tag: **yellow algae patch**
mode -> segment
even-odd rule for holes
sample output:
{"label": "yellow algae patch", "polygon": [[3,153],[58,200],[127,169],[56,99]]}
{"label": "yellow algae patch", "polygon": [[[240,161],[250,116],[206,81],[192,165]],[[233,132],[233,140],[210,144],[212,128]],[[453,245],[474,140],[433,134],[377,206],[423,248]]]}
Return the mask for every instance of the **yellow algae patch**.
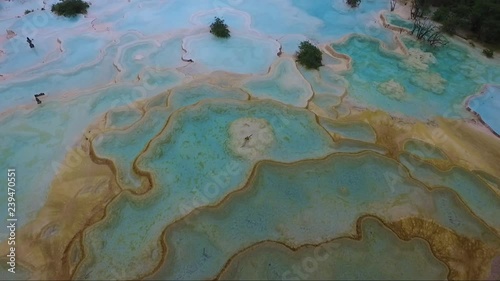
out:
{"label": "yellow algae patch", "polygon": [[448,156],[449,160],[430,160],[428,161],[442,170],[448,169],[455,165],[459,165],[470,170],[481,170],[490,174],[496,177],[500,177],[500,171],[497,167],[500,162],[500,144],[498,138],[485,129],[480,125],[461,120],[452,120],[438,117],[434,121],[425,123],[420,121],[393,117],[386,113],[381,111],[366,111],[356,112],[346,117],[339,119],[346,122],[361,121],[367,122],[375,131],[377,135],[377,144],[386,147],[389,151],[389,155],[396,159],[400,151],[404,150],[404,143],[409,139],[418,139],[431,145],[434,146]]}
{"label": "yellow algae patch", "polygon": [[392,99],[399,100],[400,100],[404,99],[407,95],[404,86],[392,79],[390,80],[382,83],[378,85],[377,90],[384,95]]}
{"label": "yellow algae patch", "polygon": [[274,134],[271,126],[265,119],[247,118],[240,118],[231,123],[229,130],[230,137],[229,144],[230,149],[236,154],[245,158],[253,160],[258,160],[266,157],[266,152],[272,145],[274,141]]}
{"label": "yellow algae patch", "polygon": [[315,104],[314,101],[310,101],[307,107],[308,110],[321,117],[333,119],[335,119],[338,117],[338,113],[337,112],[333,107],[333,106],[328,110],[327,110],[323,107],[321,107]]}
{"label": "yellow algae patch", "polygon": [[418,218],[409,218],[394,222],[387,222],[387,225],[400,237],[406,240],[419,237],[429,242],[431,249],[436,257],[443,262],[449,267],[450,271],[448,278],[451,280],[476,280],[485,279],[489,276],[490,270],[491,262],[500,249],[500,245],[487,245],[481,241],[460,236],[452,231],[442,227],[436,223]]}
{"label": "yellow algae patch", "polygon": [[500,195],[500,179],[494,177],[489,174],[482,171],[474,171],[474,173],[478,176],[488,185],[496,192]]}
{"label": "yellow algae patch", "polygon": [[436,118],[437,126],[426,130],[422,130],[422,124],[414,129],[422,134],[421,135],[425,140],[442,149],[449,157],[453,162],[461,165],[470,170],[482,170],[497,177],[500,177],[500,171],[497,164],[500,163],[500,143],[497,137],[475,125],[463,121],[455,120],[450,120],[443,118]]}
{"label": "yellow algae patch", "polygon": [[[31,270],[31,279],[69,279],[72,273],[71,268],[79,258],[79,235],[84,229],[102,218],[107,204],[119,191],[112,172],[107,166],[94,163],[89,155],[82,155],[77,164],[71,167],[63,165],[64,169],[56,177],[52,184],[47,201],[34,220],[19,230],[16,237],[17,261]],[[0,252],[3,256],[7,252],[8,246],[5,242],[0,245]],[[76,151],[69,151],[67,158],[74,157]],[[71,254],[66,252],[71,248]],[[68,159],[64,162],[74,161]]]}

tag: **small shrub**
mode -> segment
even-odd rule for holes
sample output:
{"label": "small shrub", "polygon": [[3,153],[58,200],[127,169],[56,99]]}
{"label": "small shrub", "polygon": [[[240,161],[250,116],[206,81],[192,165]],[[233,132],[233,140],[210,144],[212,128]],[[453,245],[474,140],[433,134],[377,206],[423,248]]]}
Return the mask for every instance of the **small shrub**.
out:
{"label": "small shrub", "polygon": [[34,10],[25,10],[24,13],[26,15],[32,12],[34,12]]}
{"label": "small shrub", "polygon": [[210,26],[210,33],[211,33],[215,36],[221,38],[229,38],[230,36],[230,32],[228,28],[227,24],[225,24],[224,20],[221,19],[217,17],[216,16],[214,21]]}
{"label": "small shrub", "polygon": [[307,41],[302,41],[299,46],[299,50],[296,55],[297,55],[297,60],[300,64],[309,69],[318,69],[321,65],[322,67],[322,54],[320,50],[315,46],[309,42]]}
{"label": "small shrub", "polygon": [[79,14],[85,14],[87,13],[87,9],[90,7],[89,3],[85,2],[81,0],[61,0],[59,3],[52,5],[51,11],[60,16],[70,17],[74,17]]}
{"label": "small shrub", "polygon": [[482,53],[487,57],[490,58],[492,58],[494,53],[493,50],[489,49],[485,48],[487,49],[483,49]]}
{"label": "small shrub", "polygon": [[353,8],[354,8],[358,7],[361,1],[362,0],[346,0],[346,3]]}

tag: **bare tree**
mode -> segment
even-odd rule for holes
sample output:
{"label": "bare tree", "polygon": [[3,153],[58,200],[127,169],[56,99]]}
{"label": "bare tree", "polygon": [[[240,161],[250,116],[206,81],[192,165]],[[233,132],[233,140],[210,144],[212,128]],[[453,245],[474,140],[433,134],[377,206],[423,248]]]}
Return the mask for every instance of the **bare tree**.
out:
{"label": "bare tree", "polygon": [[443,34],[438,30],[437,31],[433,31],[426,39],[429,44],[434,47],[434,46],[438,47],[447,45],[449,42]]}
{"label": "bare tree", "polygon": [[441,33],[440,28],[430,20],[427,18],[415,18],[414,21],[413,27],[410,33],[415,36],[418,40],[422,40],[426,41],[429,45],[434,46],[442,46],[447,45],[448,41],[445,36]]}
{"label": "bare tree", "polygon": [[412,0],[411,5],[411,18],[414,19],[423,17],[425,9],[426,1],[427,0]]}

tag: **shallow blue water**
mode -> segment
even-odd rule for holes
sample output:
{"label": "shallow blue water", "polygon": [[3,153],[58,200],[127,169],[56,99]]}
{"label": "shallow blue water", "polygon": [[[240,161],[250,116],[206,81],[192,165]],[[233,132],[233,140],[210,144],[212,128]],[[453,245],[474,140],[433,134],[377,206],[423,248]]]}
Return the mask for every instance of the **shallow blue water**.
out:
{"label": "shallow blue water", "polygon": [[210,71],[222,70],[241,74],[254,73],[263,73],[267,72],[271,62],[276,58],[279,47],[278,43],[274,40],[265,39],[253,36],[234,34],[228,39],[215,38],[212,34],[208,33],[193,37],[187,37],[183,43],[188,52],[185,57],[191,59],[205,67]]}
{"label": "shallow blue water", "polygon": [[[444,48],[436,49],[424,47],[424,50],[431,52],[438,62],[429,65],[427,70],[419,70],[405,64],[405,56],[397,54],[381,49],[379,41],[365,37],[355,36],[343,44],[333,45],[336,51],[351,56],[353,60],[352,65],[352,70],[345,73],[346,78],[350,83],[348,95],[360,103],[394,113],[407,115],[423,120],[439,116],[451,118],[456,118],[468,116],[463,103],[466,97],[475,93],[486,83],[498,83],[500,79],[500,66],[487,62],[472,55],[462,47],[452,43]],[[396,100],[382,94],[378,89],[379,85],[390,80],[394,80],[404,87],[406,94],[402,100]],[[427,77],[430,74],[437,74],[445,80],[440,85],[443,89],[436,87],[422,87],[422,84],[430,83]],[[409,39],[404,41],[411,47],[419,46],[413,41]]]}
{"label": "shallow blue water", "polygon": [[384,13],[384,17],[385,17],[389,24],[396,26],[405,28],[408,29],[412,30],[410,29],[413,27],[413,23],[411,21],[403,19],[399,15],[392,13]]}
{"label": "shallow blue water", "polygon": [[430,159],[443,160],[447,160],[448,158],[444,152],[440,149],[426,142],[416,139],[409,139],[404,144],[404,149],[405,151],[422,159]]}
{"label": "shallow blue water", "polygon": [[[222,268],[228,259],[240,250],[259,242],[266,240],[279,241],[291,246],[316,243],[334,237],[351,235],[356,227],[355,222],[359,215],[369,213],[384,217],[391,216],[387,206],[394,208],[393,215],[407,217],[403,213],[409,212],[436,221],[465,236],[479,237],[491,241],[497,238],[474,217],[470,215],[449,191],[441,190],[434,192],[429,192],[414,180],[403,177],[394,162],[374,153],[332,156],[320,161],[298,163],[290,166],[281,166],[275,163],[261,163],[254,179],[244,191],[231,194],[223,205],[206,208],[191,214],[179,223],[168,228],[163,235],[169,249],[164,263],[150,279],[212,279]],[[450,222],[449,216],[459,220]]]}
{"label": "shallow blue water", "polygon": [[485,88],[485,92],[477,96],[472,98],[469,102],[469,107],[474,111],[480,115],[482,120],[494,131],[498,134],[500,134],[500,86],[491,85]]}
{"label": "shallow blue water", "polygon": [[244,88],[253,96],[260,99],[264,99],[269,98],[280,102],[298,107],[306,107],[308,100],[312,97],[313,93],[311,88],[298,70],[297,70],[295,61],[288,59],[280,59],[272,68],[270,74],[260,78],[251,79],[246,83],[244,84]]}
{"label": "shallow blue water", "polygon": [[304,34],[311,34],[312,39],[316,41],[329,41],[339,39],[347,34],[354,33],[367,35],[379,39],[388,45],[393,46],[392,41],[392,33],[382,27],[379,15],[380,11],[389,9],[389,5],[388,1],[371,0],[361,1],[359,8],[352,9],[345,5],[344,1],[318,0],[313,1],[293,0],[293,5],[313,16],[321,20],[321,24],[311,33],[300,32]]}
{"label": "shallow blue water", "polygon": [[405,152],[400,155],[400,160],[409,170],[411,175],[425,184],[433,188],[442,187],[447,187],[455,191],[465,203],[475,214],[489,225],[496,229],[500,229],[500,219],[496,213],[500,208],[500,199],[488,185],[470,172],[461,167],[454,167],[447,171],[441,171],[428,163],[422,162]]}
{"label": "shallow blue water", "polygon": [[[142,249],[147,256],[154,249],[164,227],[197,207],[218,202],[228,193],[240,187],[250,174],[255,160],[243,158],[228,147],[228,128],[233,121],[242,118],[255,118],[267,120],[272,128],[276,140],[263,157],[286,162],[290,162],[305,158],[316,158],[324,156],[333,149],[333,143],[327,133],[316,123],[313,115],[307,111],[291,108],[267,101],[250,101],[244,102],[231,101],[207,103],[185,108],[174,114],[172,121],[159,136],[153,139],[148,148],[137,160],[137,168],[151,173],[155,186],[144,196],[139,197],[123,194],[109,207],[110,217],[86,234],[85,240],[96,260],[88,259],[80,274],[92,263],[92,272],[90,278],[109,276],[108,268],[125,265],[137,259],[137,253],[133,249]],[[144,270],[150,270],[153,264],[130,267],[131,274],[141,275]],[[133,130],[133,137],[141,144],[140,137],[144,138],[143,143],[149,140],[151,134],[144,134],[139,130]],[[115,141],[130,140],[130,136],[123,133],[122,137],[115,135]],[[99,241],[102,235],[108,238],[103,246]],[[138,150],[132,149],[125,152],[132,154]]]}
{"label": "shallow blue water", "polygon": [[[69,166],[63,159],[74,145],[85,133],[86,127],[94,120],[110,109],[121,106],[125,106],[136,100],[146,98],[155,94],[155,90],[144,92],[141,87],[130,85],[119,85],[97,90],[95,93],[85,95],[68,101],[46,100],[41,106],[29,111],[19,111],[5,119],[0,120],[3,136],[0,140],[0,150],[2,157],[0,161],[0,168],[5,170],[13,167],[19,170],[18,184],[23,187],[18,190],[19,210],[17,214],[19,219],[19,226],[24,225],[36,216],[37,211],[43,206],[52,180],[59,170]],[[164,80],[158,81],[157,93],[180,82],[182,77],[175,74],[168,75]],[[6,209],[7,200],[0,200],[0,207]],[[7,213],[3,212],[1,217],[6,219]]]}
{"label": "shallow blue water", "polygon": [[363,218],[359,231],[361,236],[361,242],[350,238],[345,238],[333,241],[317,246],[308,245],[294,250],[287,248],[281,244],[270,242],[255,245],[232,258],[218,280],[354,280],[402,280],[413,279],[415,275],[422,279],[437,280],[445,280],[449,269],[434,256],[425,241],[418,239],[403,242],[397,236],[382,225],[379,221],[372,218]]}
{"label": "shallow blue water", "polygon": [[[498,65],[472,55],[466,48],[452,43],[443,49],[428,49],[408,39],[403,41],[410,47],[423,49],[432,53],[438,61],[422,71],[404,63],[407,57],[381,49],[381,43],[393,49],[392,33],[380,26],[379,12],[389,6],[386,1],[364,0],[358,9],[350,9],[340,0],[282,0],[224,1],[202,0],[144,1],[94,2],[88,15],[70,19],[55,17],[49,12],[38,12],[16,20],[9,19],[0,22],[1,27],[15,30],[19,35],[1,46],[6,55],[1,57],[0,74],[15,76],[0,84],[0,112],[30,104],[30,110],[20,110],[0,120],[2,135],[0,168],[19,167],[20,200],[19,227],[29,222],[44,203],[50,185],[69,147],[78,142],[89,124],[111,109],[153,96],[189,79],[191,75],[220,70],[242,74],[264,74],[277,59],[278,42],[282,43],[285,55],[295,53],[298,42],[308,39],[316,43],[329,43],[352,33],[370,37],[354,37],[345,43],[333,46],[336,50],[353,58],[353,71],[338,75],[326,66],[317,71],[295,70],[291,59],[270,79],[259,80],[252,93],[254,97],[274,99],[291,106],[304,107],[311,94],[302,87],[288,87],[291,81],[307,85],[299,73],[309,82],[316,95],[311,100],[324,110],[340,103],[344,88],[348,88],[348,99],[393,113],[424,119],[440,116],[455,118],[469,116],[462,101],[488,83],[500,84],[500,69]],[[348,128],[338,124],[316,123],[316,116],[309,112],[269,101],[256,101],[193,105],[205,99],[248,99],[245,93],[225,91],[213,86],[171,92],[168,102],[173,108],[166,111],[158,109],[168,103],[165,97],[149,101],[151,122],[140,123],[125,133],[109,133],[96,150],[99,155],[117,162],[119,180],[122,186],[137,187],[140,183],[131,173],[133,161],[159,132],[172,113],[181,107],[192,106],[174,114],[178,117],[171,129],[154,140],[137,163],[139,168],[151,172],[156,184],[147,196],[120,195],[109,207],[109,218],[84,234],[91,258],[85,261],[80,272],[94,278],[112,277],[110,268],[128,269],[139,277],[160,259],[158,239],[166,225],[197,207],[217,202],[242,184],[250,174],[255,162],[233,152],[227,142],[229,124],[237,119],[250,117],[268,120],[277,139],[262,158],[288,162],[324,156],[332,152],[358,153],[364,150],[377,151],[376,157],[389,152],[385,148],[363,142],[376,142],[377,135],[366,125],[352,125]],[[333,182],[363,186],[369,191],[356,190],[359,201],[367,203],[372,197],[373,186],[360,184],[368,177],[383,182],[380,166],[364,163],[343,167],[345,173],[328,177],[305,179],[303,185],[269,176],[270,185],[283,188],[273,191],[277,202],[287,196],[293,200],[262,211],[273,193],[266,194],[255,203],[254,213],[234,212],[235,223],[228,226],[231,230],[215,238],[233,235],[230,241],[236,250],[243,244],[237,234],[244,230],[261,238],[276,230],[276,224],[265,225],[266,219],[272,220],[281,206],[297,212],[295,204],[308,210],[326,199],[305,190],[319,183],[326,188]],[[448,185],[459,193],[485,221],[495,226],[500,225],[489,206],[499,205],[477,180],[457,175],[455,170],[447,174],[419,168],[411,171],[431,185]],[[484,232],[454,200],[449,192],[433,202],[437,214],[428,216],[441,224],[462,234],[481,238]],[[486,94],[471,100],[471,104],[498,133],[498,95],[488,90]],[[334,212],[320,215],[340,217],[344,226],[352,222],[359,213],[344,214],[345,193],[331,189]],[[215,15],[225,18],[234,36],[228,40],[215,39],[208,31],[208,24]],[[39,15],[46,15],[47,22],[38,26],[35,38],[36,50],[27,49],[22,35],[25,23],[43,20]],[[223,231],[203,221],[192,241],[183,241],[189,250],[198,248],[205,232],[211,234]],[[392,79],[406,90],[401,100],[380,93],[380,85]],[[294,231],[292,239],[302,239],[309,227],[297,228],[312,215],[306,212],[303,218],[296,218],[295,225],[280,228]],[[137,121],[140,115],[135,112],[108,119],[121,127]],[[35,108],[33,93],[48,92],[43,105]],[[327,132],[358,140],[334,143]],[[349,114],[349,106],[338,106],[332,118]],[[428,74],[438,75],[444,80],[430,86]],[[217,242],[209,241],[207,249],[218,251]],[[189,271],[196,267],[196,262],[181,264]],[[284,212],[281,218],[291,225],[289,213]],[[330,58],[323,63],[334,65],[340,60]],[[385,190],[387,194],[395,195],[402,190]],[[182,62],[181,57],[192,58],[194,63]],[[237,171],[227,176],[228,167]],[[214,185],[223,186],[213,194]],[[91,29],[95,36],[83,34]],[[6,202],[1,201],[0,208],[5,209]],[[183,233],[174,239],[186,239]],[[58,38],[64,51],[58,49]],[[145,267],[138,260],[148,261]],[[468,188],[475,185],[479,191]]]}

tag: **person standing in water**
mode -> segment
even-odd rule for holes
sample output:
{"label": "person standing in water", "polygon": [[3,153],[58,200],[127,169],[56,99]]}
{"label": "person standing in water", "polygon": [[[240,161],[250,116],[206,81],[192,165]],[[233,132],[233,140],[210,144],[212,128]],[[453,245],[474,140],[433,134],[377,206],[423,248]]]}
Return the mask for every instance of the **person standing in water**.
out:
{"label": "person standing in water", "polygon": [[30,48],[34,48],[35,47],[33,43],[32,44],[32,39],[31,39],[28,37],[27,36],[27,41],[30,47]]}
{"label": "person standing in water", "polygon": [[40,96],[44,96],[46,94],[44,93],[38,93],[40,94],[35,94],[34,96],[37,103],[37,104],[41,104],[42,102],[39,98]]}

